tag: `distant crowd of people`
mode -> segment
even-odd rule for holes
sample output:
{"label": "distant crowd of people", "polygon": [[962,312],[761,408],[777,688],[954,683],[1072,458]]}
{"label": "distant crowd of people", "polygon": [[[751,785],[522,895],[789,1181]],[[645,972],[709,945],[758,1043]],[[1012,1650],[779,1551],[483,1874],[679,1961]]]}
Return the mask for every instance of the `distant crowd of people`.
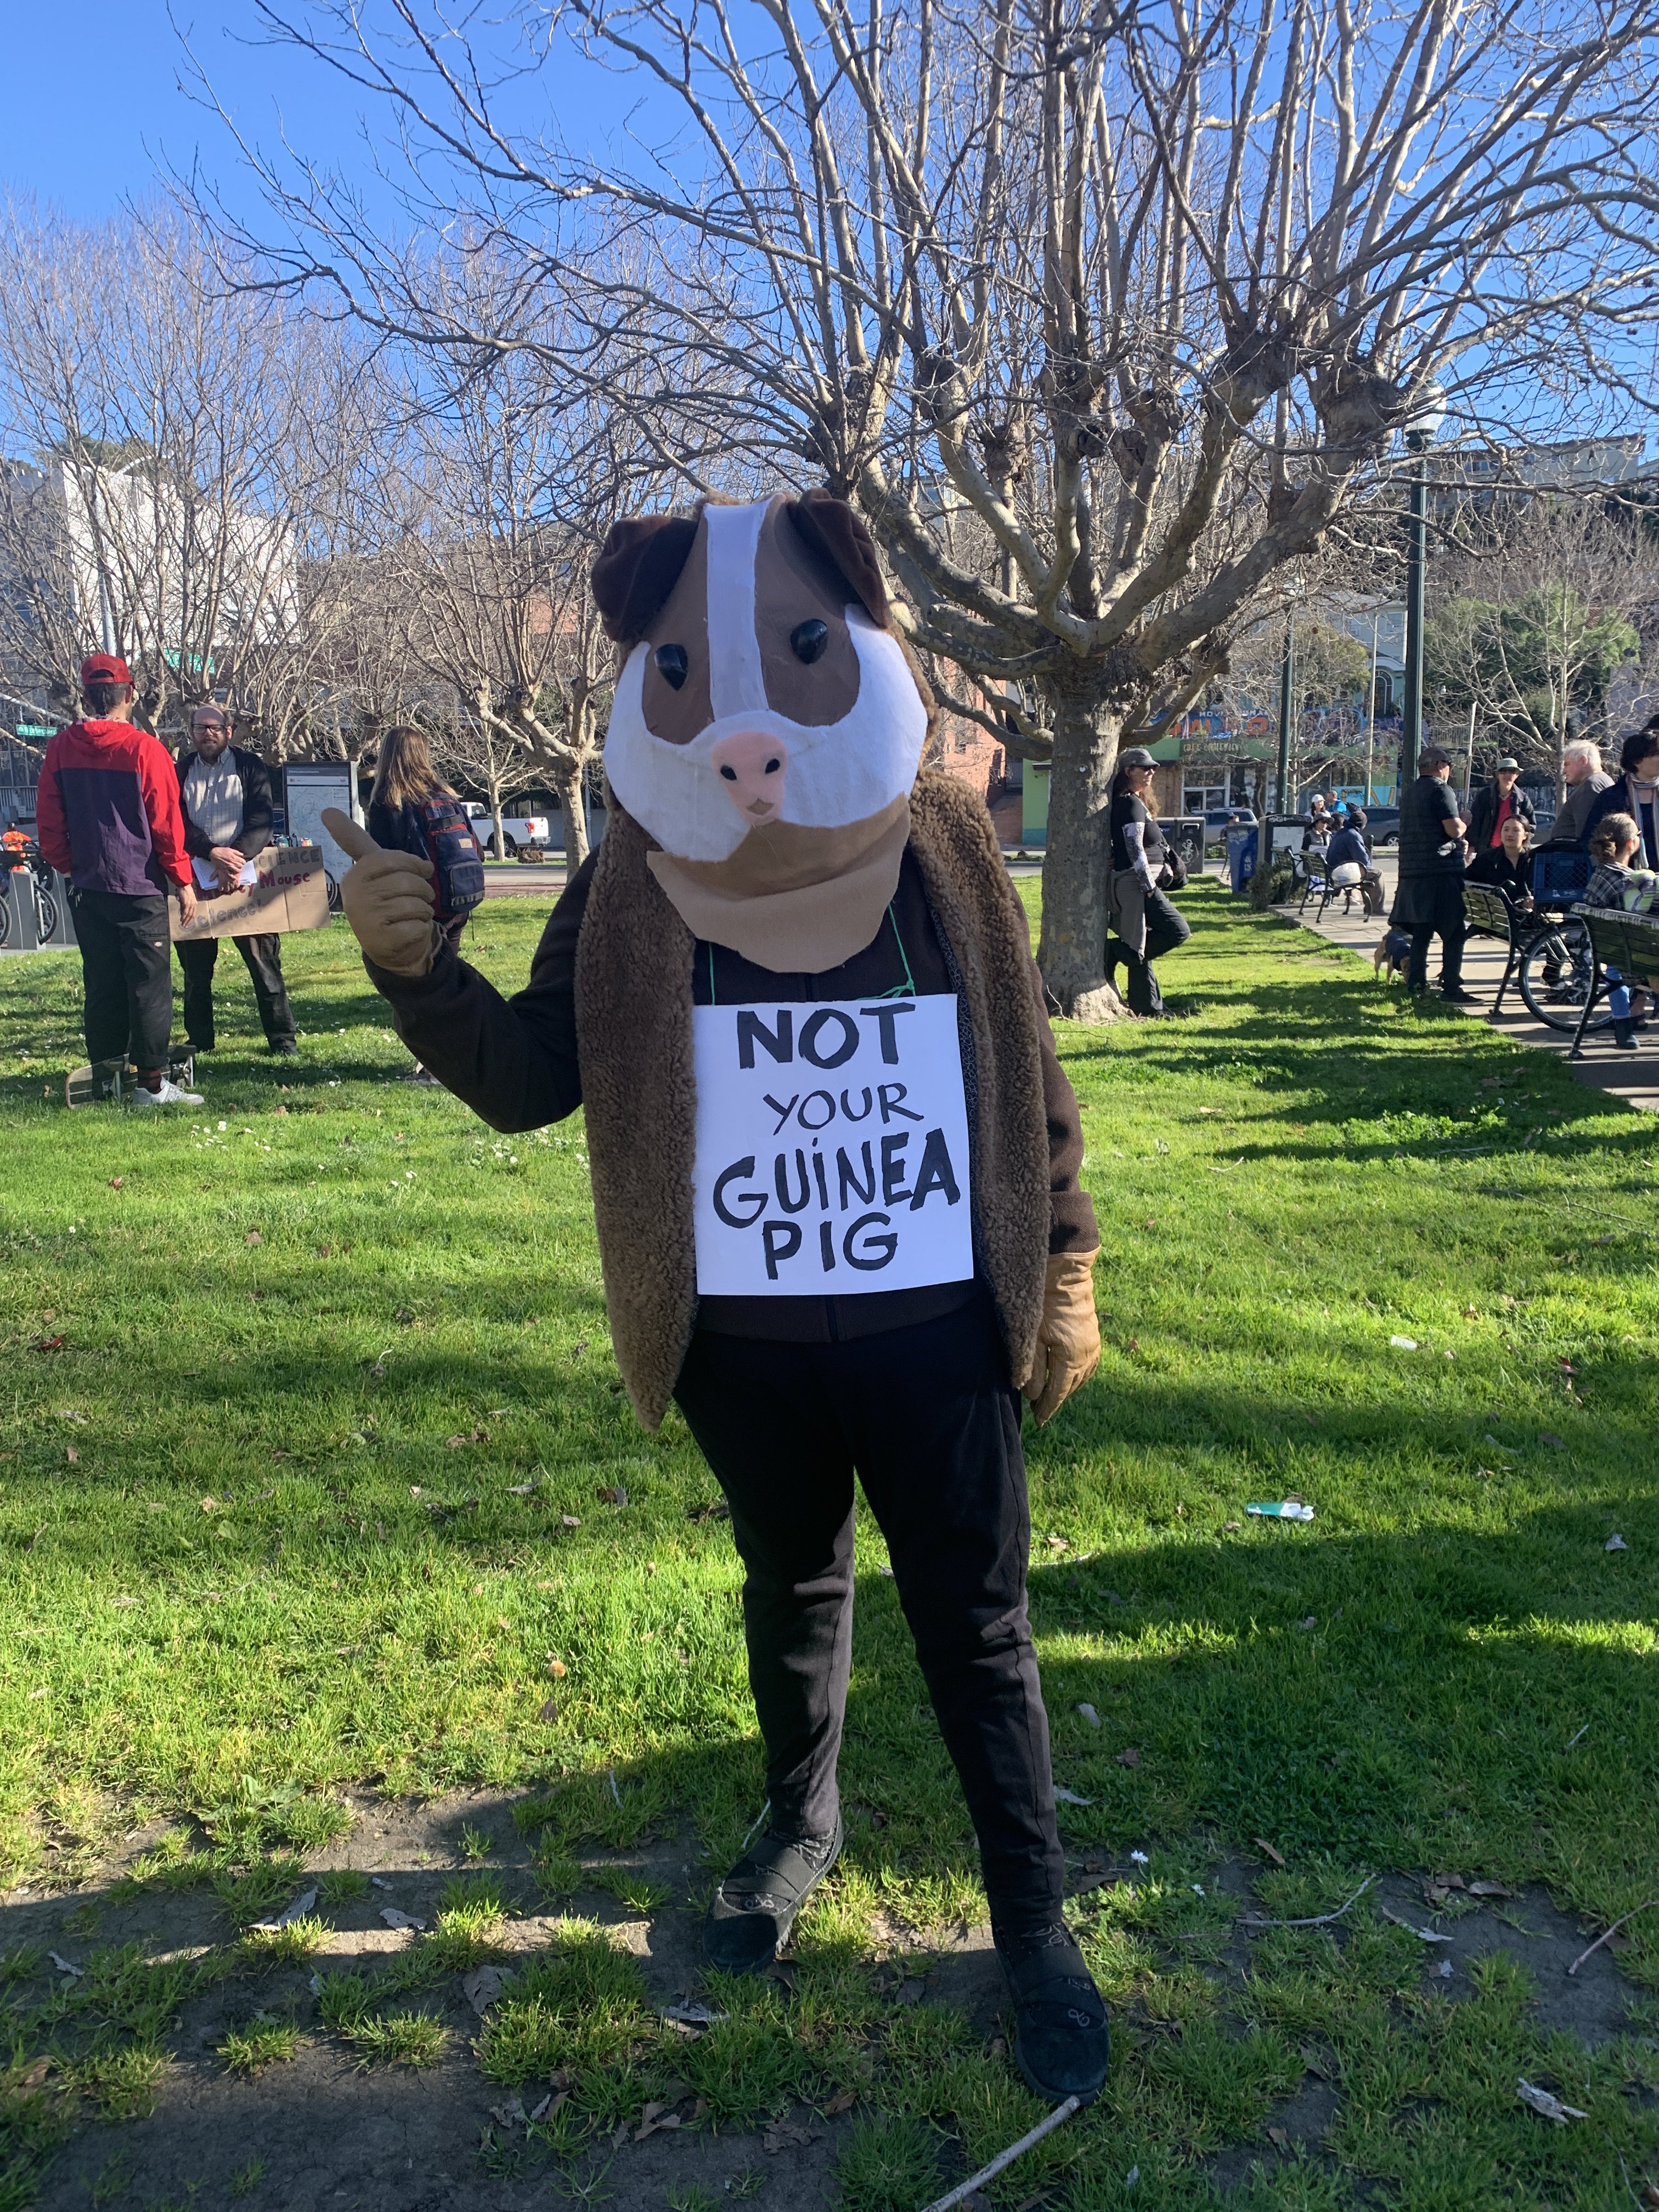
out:
{"label": "distant crowd of people", "polygon": [[[133,679],[120,656],[99,653],[81,665],[84,717],[57,732],[47,746],[36,799],[39,852],[66,880],[84,976],[84,1034],[92,1066],[128,1066],[134,1107],[200,1106],[204,1097],[174,1080],[171,951],[176,949],[182,974],[185,1054],[210,1054],[216,1043],[214,989],[220,937],[172,938],[167,900],[175,896],[183,926],[195,923],[199,902],[252,884],[257,858],[271,842],[274,817],[270,773],[257,754],[235,744],[232,710],[212,702],[194,709],[190,744],[175,760],[156,738],[133,724]],[[382,739],[368,814],[369,835],[380,845],[433,858],[440,927],[457,934],[483,891],[482,859],[459,803],[435,772],[423,733],[402,726]],[[269,1050],[284,1057],[297,1053],[296,1030],[275,933],[232,936],[249,974]],[[431,1081],[417,1064],[410,1079]]]}
{"label": "distant crowd of people", "polygon": [[[1428,955],[1437,935],[1442,945],[1441,992],[1455,1003],[1472,1001],[1461,980],[1465,932],[1464,882],[1486,883],[1523,912],[1534,905],[1534,860],[1545,851],[1586,854],[1595,865],[1580,897],[1583,905],[1649,912],[1659,904],[1659,715],[1622,741],[1617,776],[1606,772],[1599,747],[1585,740],[1569,745],[1563,762],[1566,793],[1547,841],[1534,847],[1535,810],[1519,784],[1520,763],[1510,756],[1499,760],[1492,782],[1474,796],[1466,822],[1449,788],[1450,758],[1435,745],[1422,748],[1419,777],[1404,794],[1401,809],[1400,879],[1390,923],[1409,940],[1406,980],[1413,991],[1426,992]],[[1616,1042],[1628,1047],[1646,1004],[1620,987],[1612,995]]]}

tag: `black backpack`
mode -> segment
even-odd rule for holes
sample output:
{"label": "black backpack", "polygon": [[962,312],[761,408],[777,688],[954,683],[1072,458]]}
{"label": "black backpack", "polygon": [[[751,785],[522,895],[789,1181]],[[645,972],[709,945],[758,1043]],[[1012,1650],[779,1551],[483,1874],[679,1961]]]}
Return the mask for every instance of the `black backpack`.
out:
{"label": "black backpack", "polygon": [[436,919],[443,924],[465,918],[485,897],[485,878],[481,849],[471,822],[460,803],[450,794],[439,793],[415,805],[428,859],[433,862]]}

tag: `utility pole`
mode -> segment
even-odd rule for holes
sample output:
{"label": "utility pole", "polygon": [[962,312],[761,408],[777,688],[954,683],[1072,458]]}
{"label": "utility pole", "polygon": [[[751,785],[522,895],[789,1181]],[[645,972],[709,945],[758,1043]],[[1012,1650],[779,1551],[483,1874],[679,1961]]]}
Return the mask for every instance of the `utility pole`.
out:
{"label": "utility pole", "polygon": [[1277,811],[1281,816],[1290,813],[1290,781],[1291,771],[1291,735],[1294,690],[1294,601],[1287,606],[1285,649],[1282,664],[1279,713]]}
{"label": "utility pole", "polygon": [[1407,565],[1401,791],[1416,779],[1422,738],[1423,679],[1426,530],[1427,450],[1444,418],[1443,397],[1437,385],[1425,386],[1416,413],[1406,422],[1405,442],[1415,462],[1409,477],[1409,500],[1407,515]]}
{"label": "utility pole", "polygon": [[1374,609],[1372,619],[1373,639],[1368,702],[1366,763],[1364,792],[1362,804],[1366,810],[1373,804],[1373,781],[1376,706],[1378,671],[1378,641],[1380,617]]}

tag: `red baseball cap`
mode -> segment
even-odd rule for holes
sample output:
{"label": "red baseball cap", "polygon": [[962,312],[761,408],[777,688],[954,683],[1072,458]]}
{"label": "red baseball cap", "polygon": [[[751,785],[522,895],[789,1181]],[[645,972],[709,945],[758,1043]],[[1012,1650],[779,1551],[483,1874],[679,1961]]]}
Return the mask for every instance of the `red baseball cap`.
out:
{"label": "red baseball cap", "polygon": [[111,653],[99,653],[88,656],[82,662],[80,678],[82,687],[96,683],[131,684],[132,680],[127,664],[123,658]]}

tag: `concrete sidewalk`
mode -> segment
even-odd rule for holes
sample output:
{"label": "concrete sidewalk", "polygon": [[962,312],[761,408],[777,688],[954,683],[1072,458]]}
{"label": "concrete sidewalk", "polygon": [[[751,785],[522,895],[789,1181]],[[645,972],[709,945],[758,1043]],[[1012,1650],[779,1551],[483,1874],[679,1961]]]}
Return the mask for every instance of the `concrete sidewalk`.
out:
{"label": "concrete sidewalk", "polygon": [[[1583,1059],[1569,1064],[1575,1077],[1588,1086],[1621,1099],[1640,1110],[1659,1113],[1659,1037],[1644,1030],[1641,1048],[1632,1054],[1615,1051],[1600,1031],[1587,1037]],[[1352,915],[1344,915],[1340,899],[1328,908],[1322,922],[1313,920],[1318,899],[1310,897],[1304,915],[1294,903],[1275,910],[1332,941],[1370,957],[1387,927],[1383,920],[1364,921],[1357,898]],[[1489,1025],[1516,1042],[1548,1052],[1566,1061],[1572,1035],[1536,1021],[1528,1012],[1512,980],[1501,1017],[1485,1016]],[[1463,963],[1463,983],[1491,1006],[1502,978],[1506,953],[1494,939],[1480,938],[1468,940]],[[1397,876],[1397,856],[1386,852],[1376,855],[1385,891],[1384,915],[1392,902]],[[1431,974],[1438,954],[1437,944],[1431,956]],[[1401,989],[1400,983],[1387,987],[1379,980],[1377,988]],[[1471,1018],[1480,1018],[1479,1009],[1469,1008]]]}

